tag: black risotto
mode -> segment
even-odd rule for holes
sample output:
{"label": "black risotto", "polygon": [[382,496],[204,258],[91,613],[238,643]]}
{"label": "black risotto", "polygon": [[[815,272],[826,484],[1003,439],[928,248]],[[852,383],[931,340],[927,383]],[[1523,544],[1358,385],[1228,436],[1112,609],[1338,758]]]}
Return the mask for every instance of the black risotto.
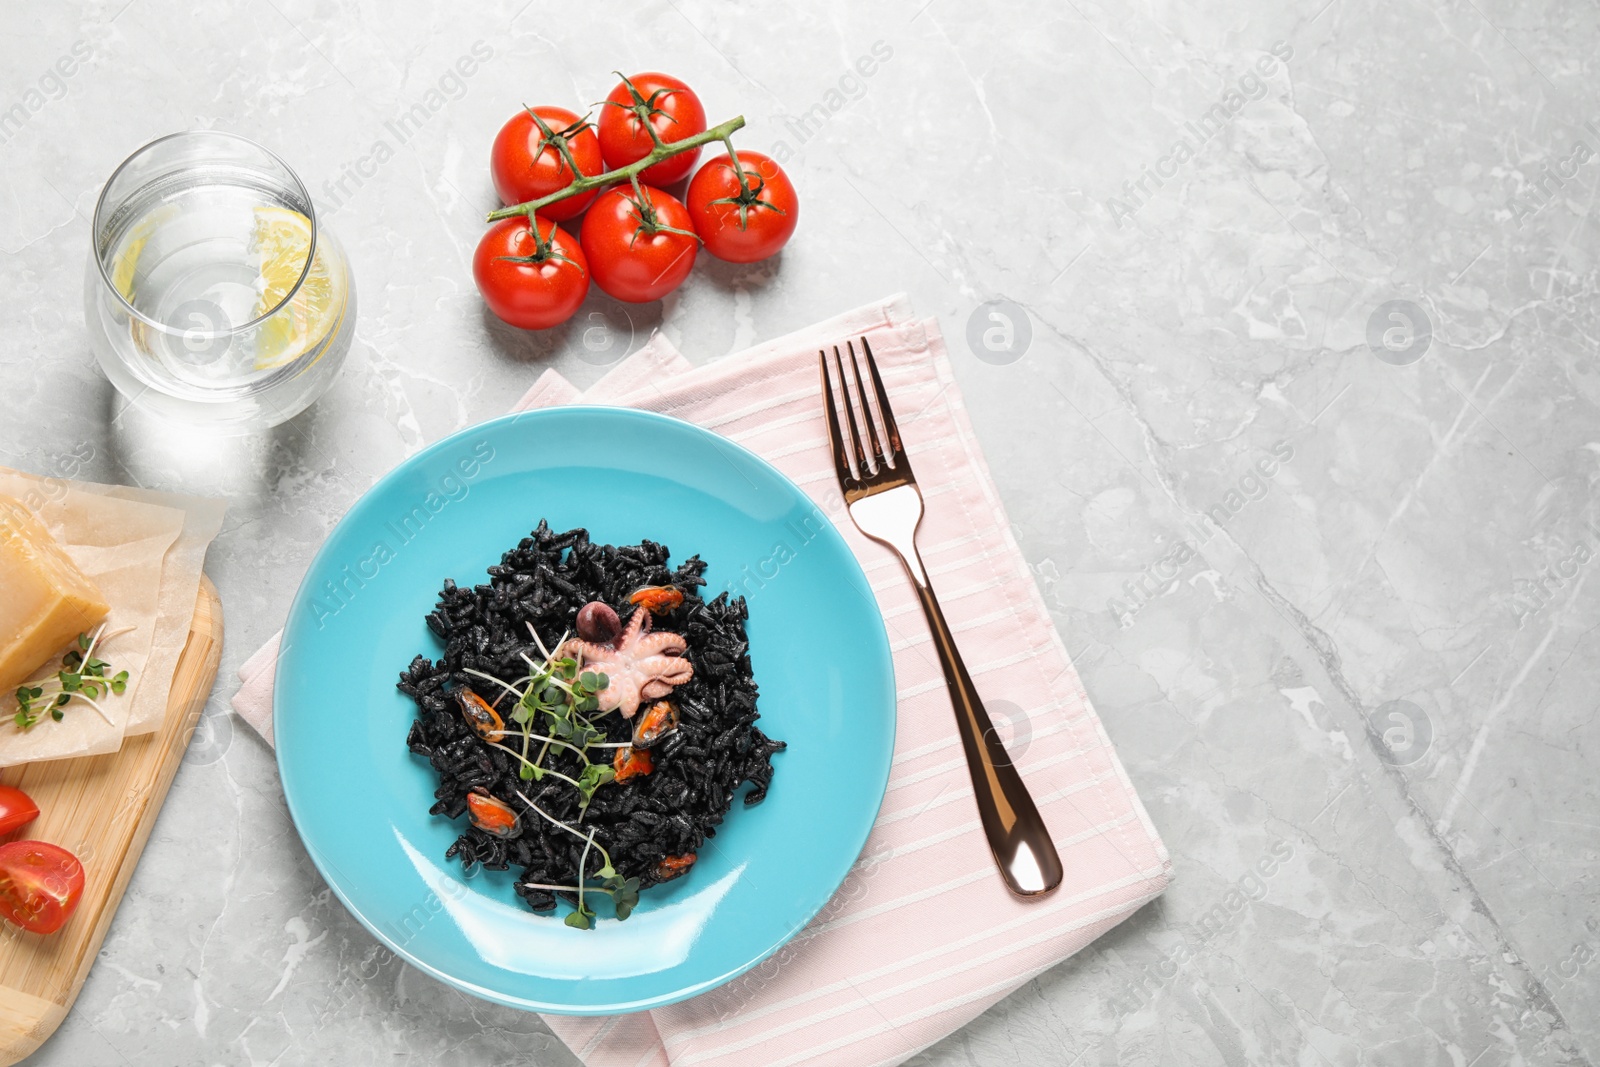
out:
{"label": "black risotto", "polygon": [[[515,890],[535,912],[555,908],[557,893],[532,885],[573,885],[586,842],[530,811],[526,801],[604,846],[616,871],[645,889],[677,874],[671,858],[696,854],[725,818],[740,787],[750,782],[743,804],[755,805],[765,797],[773,775],[772,756],[786,747],[757,728],[757,690],[747,652],[745,600],[724,593],[707,602],[699,594],[706,564],[696,555],[670,569],[668,547],[648,541],[624,547],[593,544],[583,528],[555,534],[544,521],[488,571],[489,582],[464,588],[447,579],[427,624],[444,645],[437,661],[418,654],[397,684],[419,707],[407,740],[410,751],[428,760],[439,775],[432,814],[462,820],[464,829],[446,856],[494,870],[522,867]],[[653,772],[600,786],[584,811],[578,789],[551,774],[537,782],[521,779],[518,756],[488,744],[469,724],[457,703],[456,690],[465,685],[493,700],[498,687],[468,672],[481,671],[519,688],[529,674],[524,654],[537,663],[544,659],[528,630],[530,623],[548,647],[573,630],[580,607],[595,600],[613,607],[625,625],[634,610],[627,598],[640,587],[671,585],[685,593],[682,605],[654,618],[654,630],[683,634],[694,675],[669,695],[680,711],[678,726],[653,749]],[[484,791],[519,814],[523,830],[509,838],[488,833],[463,818],[473,789]],[[610,742],[629,742],[635,723],[614,712],[591,716]],[[553,747],[542,765],[577,779],[584,765],[575,752]],[[584,864],[591,879],[602,863],[594,849]],[[559,893],[572,904],[575,894]]]}

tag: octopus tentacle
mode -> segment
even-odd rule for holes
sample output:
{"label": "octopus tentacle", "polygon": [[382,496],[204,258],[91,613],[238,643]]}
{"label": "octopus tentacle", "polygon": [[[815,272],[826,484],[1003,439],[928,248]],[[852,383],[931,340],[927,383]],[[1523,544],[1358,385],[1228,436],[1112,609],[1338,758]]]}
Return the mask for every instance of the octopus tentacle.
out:
{"label": "octopus tentacle", "polygon": [[620,710],[625,718],[632,718],[644,699],[660,699],[693,677],[693,665],[683,657],[688,645],[682,635],[669,632],[651,633],[650,612],[641,608],[634,612],[626,627],[613,644],[607,645],[570,638],[561,645],[558,654],[576,656],[587,669],[607,675],[608,685],[597,694],[598,707],[603,711]]}

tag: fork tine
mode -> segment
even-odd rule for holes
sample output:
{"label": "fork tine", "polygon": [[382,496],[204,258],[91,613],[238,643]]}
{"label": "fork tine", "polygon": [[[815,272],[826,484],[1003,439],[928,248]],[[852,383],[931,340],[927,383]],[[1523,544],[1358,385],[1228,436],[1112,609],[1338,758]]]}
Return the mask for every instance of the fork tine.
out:
{"label": "fork tine", "polygon": [[873,383],[879,410],[883,420],[892,461],[897,468],[904,460],[905,454],[901,439],[888,397],[868,341],[866,337],[861,338],[870,377]]}
{"label": "fork tine", "polygon": [[847,342],[847,349],[851,356],[852,370],[854,374],[856,390],[861,402],[863,422],[865,423],[876,469],[880,471],[888,466],[877,428],[877,420],[873,417],[872,407],[868,400],[853,342]]}
{"label": "fork tine", "polygon": [[[852,399],[848,383],[848,379],[843,369],[842,360],[838,347],[834,345],[833,350],[835,364],[840,380],[840,391],[846,414],[856,469],[860,478],[865,481],[870,473],[858,426],[855,411],[855,403]],[[862,395],[861,400],[864,406],[865,399]]]}
{"label": "fork tine", "polygon": [[831,448],[837,475],[842,491],[847,490],[853,485],[855,480],[850,468],[842,438],[832,383],[825,352],[819,349],[819,365],[825,402],[825,413]]}

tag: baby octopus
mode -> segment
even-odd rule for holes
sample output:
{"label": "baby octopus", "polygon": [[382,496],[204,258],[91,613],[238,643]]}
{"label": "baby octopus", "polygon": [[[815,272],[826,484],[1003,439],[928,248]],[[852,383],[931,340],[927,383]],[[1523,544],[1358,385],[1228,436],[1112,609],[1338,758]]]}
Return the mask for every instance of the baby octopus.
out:
{"label": "baby octopus", "polygon": [[612,643],[602,643],[570,638],[561,645],[556,654],[576,657],[585,671],[606,674],[609,683],[598,695],[598,707],[603,711],[619,709],[624,718],[633,718],[643,701],[664,698],[673,688],[689,681],[694,673],[691,663],[683,657],[688,647],[681,634],[666,632],[651,633],[651,612],[642,606],[634,612],[625,629]]}

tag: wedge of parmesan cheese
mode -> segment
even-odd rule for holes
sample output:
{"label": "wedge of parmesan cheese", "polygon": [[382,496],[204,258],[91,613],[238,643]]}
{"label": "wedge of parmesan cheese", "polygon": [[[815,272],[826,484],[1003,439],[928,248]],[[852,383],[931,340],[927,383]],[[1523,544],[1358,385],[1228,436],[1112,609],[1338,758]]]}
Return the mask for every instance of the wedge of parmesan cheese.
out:
{"label": "wedge of parmesan cheese", "polygon": [[36,517],[23,505],[12,497],[0,496],[0,694],[11,691],[54,657],[61,655],[79,634],[87,632],[104,619],[110,607],[95,584],[87,578]]}

